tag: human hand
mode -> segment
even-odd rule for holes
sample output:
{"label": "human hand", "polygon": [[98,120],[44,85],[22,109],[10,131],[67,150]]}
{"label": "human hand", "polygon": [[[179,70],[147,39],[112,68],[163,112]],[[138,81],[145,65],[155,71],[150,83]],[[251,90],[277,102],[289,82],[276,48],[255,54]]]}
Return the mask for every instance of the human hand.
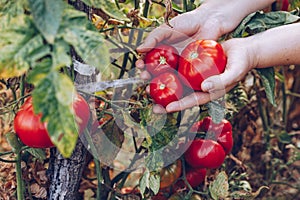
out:
{"label": "human hand", "polygon": [[227,92],[233,88],[237,83],[243,79],[248,72],[253,68],[257,66],[258,59],[254,50],[257,48],[254,43],[252,38],[241,38],[237,39],[233,39],[223,42],[222,44],[224,51],[227,56],[227,62],[225,70],[222,74],[209,77],[203,81],[201,86],[202,92],[197,91],[190,94],[177,101],[175,101],[169,104],[164,109],[162,106],[156,105],[153,107],[153,111],[157,113],[169,112],[173,112],[182,110],[198,105],[202,105],[207,103],[212,100],[222,97]]}
{"label": "human hand", "polygon": [[[227,3],[211,0],[204,3],[197,9],[187,13],[185,13],[174,18],[170,22],[172,28],[165,24],[162,25],[151,32],[145,40],[143,44],[137,48],[137,51],[142,54],[149,51],[158,44],[162,42],[176,47],[180,51],[189,43],[194,40],[201,39],[208,39],[217,40],[222,35],[234,29],[238,24],[242,18],[262,5],[267,3],[267,1],[258,1],[257,4],[248,4],[250,1],[239,1],[233,0]],[[203,82],[202,87],[203,92],[196,92],[181,99],[181,100],[171,103],[164,108],[155,104],[153,111],[156,112],[172,112],[182,110],[197,105],[204,104],[223,95],[234,86],[234,80],[227,80],[233,74],[236,80],[240,79],[240,75],[235,72],[228,65],[225,73],[220,76],[215,76]],[[140,58],[136,63],[136,67],[140,69],[144,69],[144,61]],[[140,76],[143,79],[150,79],[151,75],[147,71],[143,71]],[[226,82],[222,83],[215,80],[219,79]]]}

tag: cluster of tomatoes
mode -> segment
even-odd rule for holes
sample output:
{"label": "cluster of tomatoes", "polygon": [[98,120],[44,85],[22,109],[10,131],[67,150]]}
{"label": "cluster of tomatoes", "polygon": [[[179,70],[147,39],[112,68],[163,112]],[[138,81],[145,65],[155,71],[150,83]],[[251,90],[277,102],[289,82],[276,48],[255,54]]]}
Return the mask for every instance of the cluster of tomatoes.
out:
{"label": "cluster of tomatoes", "polygon": [[225,69],[227,58],[221,45],[213,40],[196,40],[187,45],[179,55],[177,49],[172,46],[164,44],[160,44],[147,53],[145,57],[145,61],[146,69],[153,77],[150,83],[150,95],[156,103],[165,107],[170,103],[179,99],[184,95],[185,87],[192,89],[195,91],[201,91],[201,83],[208,77],[222,73]]}
{"label": "cluster of tomatoes", "polygon": [[[206,175],[208,169],[214,169],[219,167],[223,164],[226,155],[230,153],[233,147],[232,127],[230,122],[224,118],[220,123],[217,124],[213,122],[211,117],[205,117],[205,118],[193,124],[190,130],[191,133],[195,133],[196,137],[191,141],[187,144],[189,145],[183,156],[186,164],[185,167],[185,178],[186,180],[192,188],[196,188],[204,182]],[[184,188],[188,188],[183,180],[178,180],[183,174],[183,168],[181,159],[162,169],[160,173],[161,179],[160,188],[163,189],[173,186],[173,191],[175,192],[179,190]],[[164,199],[165,196],[160,193],[153,199]]]}
{"label": "cluster of tomatoes", "polygon": [[[32,97],[29,97],[20,108],[16,115],[14,119],[14,128],[18,136],[22,142],[26,145],[30,147],[37,148],[49,148],[54,146],[49,136],[47,128],[47,123],[41,121],[42,115],[40,114],[35,114],[33,108]],[[88,104],[82,96],[78,94],[74,99],[73,108],[75,113],[74,117],[74,121],[78,121],[77,122],[79,129],[79,133],[83,132],[87,125],[90,117],[90,110]]]}

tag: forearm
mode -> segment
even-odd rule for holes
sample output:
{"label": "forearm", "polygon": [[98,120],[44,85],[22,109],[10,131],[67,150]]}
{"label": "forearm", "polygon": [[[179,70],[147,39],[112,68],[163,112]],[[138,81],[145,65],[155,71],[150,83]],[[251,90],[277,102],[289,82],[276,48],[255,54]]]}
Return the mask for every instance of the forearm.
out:
{"label": "forearm", "polygon": [[257,55],[256,62],[254,67],[259,68],[263,68],[272,66],[285,65],[296,64],[300,64],[300,23],[295,23],[297,24],[292,24],[270,29],[264,32],[255,35],[250,38],[254,45],[252,51],[254,51],[252,55]]}
{"label": "forearm", "polygon": [[201,10],[209,10],[210,12],[220,16],[218,17],[221,19],[220,23],[223,23],[223,34],[227,33],[233,30],[242,20],[244,18],[251,13],[262,9],[265,8],[274,2],[276,1],[274,0],[229,0],[225,1],[221,0],[205,0],[199,8]]}

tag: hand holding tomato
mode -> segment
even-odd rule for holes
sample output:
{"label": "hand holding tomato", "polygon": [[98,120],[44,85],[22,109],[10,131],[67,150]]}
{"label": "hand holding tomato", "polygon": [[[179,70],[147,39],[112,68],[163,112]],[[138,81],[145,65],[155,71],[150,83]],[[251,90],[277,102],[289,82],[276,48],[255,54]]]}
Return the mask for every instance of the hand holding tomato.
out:
{"label": "hand holding tomato", "polygon": [[[154,48],[147,53],[146,52],[145,62],[136,62],[137,66],[146,64],[146,68],[151,74],[147,73],[143,76],[142,74],[140,78],[150,79],[152,74],[153,79],[157,79],[162,73],[175,71],[175,73],[180,79],[180,81],[176,81],[176,87],[182,84],[192,89],[200,91],[201,89],[201,84],[205,78],[219,74],[224,71],[226,63],[226,57],[220,44],[212,40],[196,40],[185,47],[181,54],[177,56],[178,52],[175,48],[167,45],[160,45]],[[161,101],[156,101],[155,98],[158,98],[157,94],[152,95],[154,87],[150,85],[150,90],[148,89],[152,98],[159,104],[163,106],[168,112],[177,111],[196,105],[205,103],[214,98],[213,95],[204,93],[193,93],[182,99],[180,98],[168,97],[171,100],[160,103]],[[164,112],[164,108],[156,106],[154,108],[154,112]],[[178,64],[178,72],[176,72],[177,66]],[[181,91],[177,92],[181,94]]]}

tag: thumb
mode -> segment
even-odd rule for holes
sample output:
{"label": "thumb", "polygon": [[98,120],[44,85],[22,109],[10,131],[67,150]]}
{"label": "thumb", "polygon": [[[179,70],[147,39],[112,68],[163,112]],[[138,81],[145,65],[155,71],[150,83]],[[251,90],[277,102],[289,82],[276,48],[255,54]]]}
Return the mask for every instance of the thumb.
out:
{"label": "thumb", "polygon": [[240,74],[240,72],[236,72],[236,70],[231,70],[234,69],[229,67],[225,69],[224,73],[220,74],[221,75],[216,75],[209,77],[203,81],[201,85],[201,89],[205,92],[211,92],[216,91],[223,90],[225,91],[224,93],[230,89],[228,88],[232,88],[232,86],[238,83],[243,75]]}
{"label": "thumb", "polygon": [[159,43],[165,39],[169,37],[170,37],[171,33],[170,28],[166,27],[165,28],[163,24],[162,26],[155,29],[148,35],[143,44],[140,45],[137,49],[138,52],[141,53],[145,53],[149,51],[153,48]]}

